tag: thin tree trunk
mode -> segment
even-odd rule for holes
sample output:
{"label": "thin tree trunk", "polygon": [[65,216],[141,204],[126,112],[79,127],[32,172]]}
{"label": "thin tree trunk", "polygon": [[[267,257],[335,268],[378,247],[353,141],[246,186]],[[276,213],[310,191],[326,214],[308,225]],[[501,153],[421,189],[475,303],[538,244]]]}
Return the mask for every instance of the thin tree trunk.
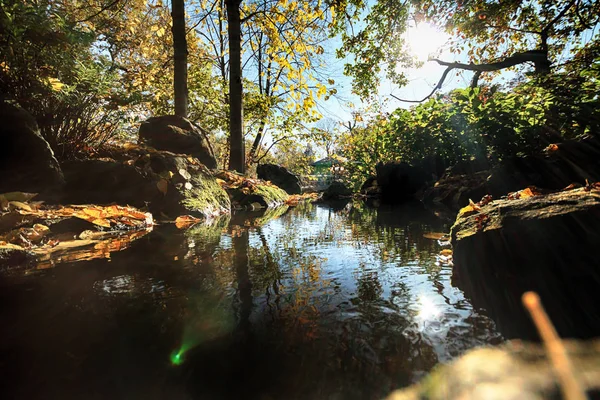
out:
{"label": "thin tree trunk", "polygon": [[260,123],[256,136],[248,156],[248,164],[250,164],[254,162],[258,149],[263,137],[266,126],[266,122],[264,118]]}
{"label": "thin tree trunk", "polygon": [[187,117],[188,95],[187,80],[187,57],[188,53],[187,48],[185,17],[185,0],[172,0],[172,16],[173,24],[172,29],[174,53],[174,95],[175,115],[182,117]]}
{"label": "thin tree trunk", "polygon": [[237,171],[241,173],[245,173],[245,145],[243,135],[242,83],[241,56],[241,32],[240,9],[240,0],[227,0],[227,13],[229,42],[230,64],[230,77],[229,81],[230,91],[230,113],[229,117],[230,125],[230,152],[229,169]]}

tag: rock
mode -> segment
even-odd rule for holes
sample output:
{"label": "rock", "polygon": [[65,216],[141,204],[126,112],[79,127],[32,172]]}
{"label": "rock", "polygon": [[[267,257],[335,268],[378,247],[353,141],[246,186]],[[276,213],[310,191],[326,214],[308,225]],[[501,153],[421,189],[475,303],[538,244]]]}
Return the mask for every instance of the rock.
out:
{"label": "rock", "polygon": [[296,194],[301,194],[302,191],[299,177],[289,172],[286,168],[272,164],[262,164],[257,166],[257,174],[258,178],[267,181],[269,181],[286,191],[289,195]]}
{"label": "rock", "polygon": [[392,204],[399,203],[415,198],[420,190],[424,188],[426,183],[430,178],[420,167],[416,167],[404,162],[380,163],[376,165],[377,178],[377,182],[381,192],[381,198],[383,202]]}
{"label": "rock", "polygon": [[231,204],[227,194],[218,183],[213,175],[198,160],[164,151],[154,151],[148,148],[142,157],[122,163],[112,160],[94,160],[72,161],[63,164],[66,180],[65,194],[62,203],[84,204],[88,203],[101,204],[115,203],[134,206],[139,208],[148,207],[151,212],[156,215],[163,213],[171,217],[187,214],[197,216],[212,217],[229,212]]}
{"label": "rock", "polygon": [[498,200],[481,207],[479,211],[460,212],[451,230],[454,262],[453,283],[462,289],[475,307],[485,308],[487,314],[495,321],[500,332],[507,338],[537,339],[537,334],[519,299],[526,290],[537,291],[560,336],[587,338],[600,335],[600,303],[596,301],[600,288],[600,277],[597,266],[597,253],[600,242],[600,190],[580,188],[572,190],[514,200]]}
{"label": "rock", "polygon": [[585,184],[586,179],[592,182],[600,181],[600,139],[596,136],[591,136],[578,141],[567,141],[551,146],[544,153],[525,157],[517,157],[505,160],[493,168],[489,168],[484,161],[476,161],[458,164],[448,169],[441,179],[436,182],[435,186],[426,190],[422,200],[427,203],[440,203],[454,209],[458,209],[467,205],[469,198],[477,203],[486,193],[498,199],[507,194],[531,186],[554,190],[562,189],[573,183]]}
{"label": "rock", "polygon": [[2,123],[0,130],[0,193],[15,191],[20,191],[38,193],[52,191],[64,183],[61,169],[50,147],[40,133],[35,119],[22,108],[3,100],[0,104],[0,119]]}
{"label": "rock", "polygon": [[[386,400],[415,400],[426,399],[430,400],[475,399],[497,400],[524,399],[562,399],[559,383],[553,368],[542,346],[518,341],[513,341],[497,348],[487,347],[472,350],[448,365],[439,365],[421,382],[406,389],[398,390],[388,396]],[[600,341],[563,341],[573,366],[573,372],[578,383],[587,394],[596,393],[600,387]]]}
{"label": "rock", "polygon": [[5,246],[0,245],[0,273],[4,274],[8,272],[14,272],[14,268],[19,267],[23,268],[34,264],[35,260],[35,256],[29,251],[25,249],[18,248],[18,246],[12,247]]}
{"label": "rock", "polygon": [[323,193],[321,199],[324,201],[334,200],[338,200],[352,196],[352,191],[343,183],[339,181],[333,181],[329,186]]}
{"label": "rock", "polygon": [[188,154],[198,159],[203,164],[212,170],[217,167],[216,160],[211,150],[208,140],[208,134],[201,128],[193,124],[187,119],[171,115],[152,117],[141,124],[139,131],[139,141],[159,150],[163,150],[179,154]]}
{"label": "rock", "polygon": [[374,176],[369,176],[361,186],[360,191],[360,193],[369,196],[376,196],[380,194],[380,189],[378,185],[377,178]]}
{"label": "rock", "polygon": [[256,209],[258,205],[261,208],[275,208],[284,205],[289,196],[284,190],[276,186],[265,183],[259,183],[244,191],[242,188],[233,188],[227,189],[227,193],[228,193],[232,202],[241,208]]}
{"label": "rock", "polygon": [[457,210],[469,203],[469,198],[476,202],[480,200],[483,196],[490,193],[490,189],[487,184],[488,178],[492,173],[487,170],[481,171],[471,174],[456,174],[450,169],[442,178],[435,183],[434,186],[425,190],[422,199],[424,203],[431,204],[441,204],[452,209]]}

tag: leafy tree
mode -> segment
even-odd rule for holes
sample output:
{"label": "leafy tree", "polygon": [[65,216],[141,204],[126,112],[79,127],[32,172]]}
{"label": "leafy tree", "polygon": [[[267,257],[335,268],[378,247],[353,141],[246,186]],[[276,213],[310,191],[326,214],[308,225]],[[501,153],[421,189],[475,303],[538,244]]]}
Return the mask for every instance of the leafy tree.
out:
{"label": "leafy tree", "polygon": [[[199,33],[213,50],[216,69],[221,74],[223,82],[229,81],[230,88],[225,98],[230,107],[230,147],[236,153],[235,160],[230,158],[230,168],[240,170],[246,167],[239,164],[245,160],[246,153],[240,150],[245,143],[241,117],[241,103],[244,102],[245,125],[256,134],[250,150],[250,159],[256,163],[258,149],[269,126],[277,140],[304,127],[304,122],[310,122],[315,116],[316,99],[325,97],[331,94],[319,76],[320,56],[325,52],[320,43],[327,38],[327,25],[330,17],[329,8],[318,2],[290,2],[286,0],[247,2],[227,2],[218,1],[198,3]],[[237,24],[237,18],[240,23],[239,42],[227,52],[227,45],[232,46],[232,37],[238,42],[238,33],[223,35]],[[242,39],[250,50],[242,52],[240,44]],[[238,76],[240,84],[249,95],[241,94]],[[226,18],[228,23],[226,28],[223,22]],[[239,109],[232,109],[234,102]],[[238,72],[237,62],[238,57],[240,61]],[[335,84],[331,79],[326,84]],[[245,79],[241,78],[243,68]]]}
{"label": "leafy tree", "polygon": [[91,146],[100,144],[117,134],[118,121],[123,115],[113,104],[110,97],[111,89],[117,77],[111,70],[107,71],[108,60],[103,56],[96,56],[91,49],[96,38],[89,20],[78,18],[69,12],[68,5],[50,0],[31,1],[2,0],[0,18],[0,89],[4,96],[12,98],[36,117],[42,133],[52,147],[59,158],[69,157]]}
{"label": "leafy tree", "polygon": [[590,35],[597,35],[591,31],[600,23],[600,1],[560,0],[502,1],[477,0],[468,2],[419,0],[413,0],[413,5],[419,18],[423,18],[442,26],[455,37],[451,48],[456,53],[468,49],[469,63],[449,62],[437,59],[432,60],[447,68],[427,100],[440,87],[447,76],[454,69],[468,70],[475,72],[471,86],[476,87],[481,74],[492,72],[525,64],[533,64],[535,74],[542,75],[560,72],[565,62],[570,63],[577,60],[570,48],[571,44],[584,43]]}

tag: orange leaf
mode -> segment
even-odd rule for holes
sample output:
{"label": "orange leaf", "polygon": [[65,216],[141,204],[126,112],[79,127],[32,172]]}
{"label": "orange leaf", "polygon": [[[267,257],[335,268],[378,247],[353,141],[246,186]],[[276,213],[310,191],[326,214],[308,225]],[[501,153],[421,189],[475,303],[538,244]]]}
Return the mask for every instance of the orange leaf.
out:
{"label": "orange leaf", "polygon": [[111,227],[111,223],[107,220],[102,218],[99,218],[88,221],[96,225],[104,227],[109,228]]}
{"label": "orange leaf", "polygon": [[202,221],[201,220],[201,219],[188,215],[183,216],[176,217],[175,224],[178,229],[184,229],[192,226]]}

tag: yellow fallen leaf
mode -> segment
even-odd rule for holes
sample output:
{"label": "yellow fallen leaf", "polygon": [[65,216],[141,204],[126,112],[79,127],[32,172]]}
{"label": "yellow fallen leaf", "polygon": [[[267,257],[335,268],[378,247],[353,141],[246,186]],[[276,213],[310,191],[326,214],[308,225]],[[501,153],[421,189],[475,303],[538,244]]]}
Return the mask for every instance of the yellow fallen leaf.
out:
{"label": "yellow fallen leaf", "polygon": [[451,256],[453,253],[454,252],[450,249],[444,249],[440,251],[440,255],[447,256]]}
{"label": "yellow fallen leaf", "polygon": [[1,241],[0,242],[0,249],[9,249],[20,250],[24,250],[26,249],[21,246],[17,245]]}
{"label": "yellow fallen leaf", "polygon": [[27,204],[19,201],[12,201],[8,203],[17,209],[19,209],[29,211],[33,211],[31,207]]}
{"label": "yellow fallen leaf", "polygon": [[438,240],[439,240],[448,236],[447,235],[446,233],[436,232],[428,232],[423,234],[423,237],[427,239]]}
{"label": "yellow fallen leaf", "polygon": [[459,216],[461,215],[468,214],[479,211],[474,205],[470,204],[464,207],[459,210]]}
{"label": "yellow fallen leaf", "polygon": [[84,213],[96,219],[103,218],[105,217],[104,212],[103,210],[95,208],[87,208],[83,210]]}
{"label": "yellow fallen leaf", "polygon": [[111,223],[107,220],[102,218],[99,218],[88,221],[96,225],[104,227],[109,228],[111,227]]}

